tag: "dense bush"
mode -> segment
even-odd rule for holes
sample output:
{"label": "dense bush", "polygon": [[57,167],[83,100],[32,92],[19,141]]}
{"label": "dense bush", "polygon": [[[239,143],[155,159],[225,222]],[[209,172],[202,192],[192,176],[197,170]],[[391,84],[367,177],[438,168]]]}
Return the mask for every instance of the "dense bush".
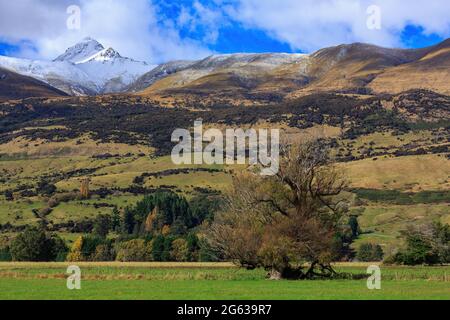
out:
{"label": "dense bush", "polygon": [[136,262],[145,261],[151,261],[152,255],[152,248],[151,243],[147,242],[142,239],[136,239],[120,243],[118,248],[116,260],[121,262],[138,261]]}
{"label": "dense bush", "polygon": [[380,245],[377,244],[365,243],[359,247],[356,258],[360,261],[365,262],[371,262],[382,261],[383,259],[384,254],[382,249]]}
{"label": "dense bush", "polygon": [[36,189],[38,193],[47,196],[51,196],[55,193],[57,189],[55,185],[47,181],[43,180],[39,182]]}
{"label": "dense bush", "polygon": [[111,245],[109,244],[101,244],[96,247],[95,251],[91,256],[91,261],[114,261],[115,259],[115,253]]}
{"label": "dense bush", "polygon": [[4,193],[4,194],[6,201],[12,201],[14,200],[14,196],[12,192],[13,191],[7,190]]}

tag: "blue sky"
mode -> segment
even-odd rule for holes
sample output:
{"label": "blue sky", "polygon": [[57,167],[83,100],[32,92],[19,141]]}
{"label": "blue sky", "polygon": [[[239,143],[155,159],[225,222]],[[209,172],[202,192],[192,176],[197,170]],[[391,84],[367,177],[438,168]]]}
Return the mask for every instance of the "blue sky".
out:
{"label": "blue sky", "polygon": [[[52,59],[78,41],[87,36],[95,37],[106,46],[112,46],[124,55],[156,63],[177,59],[193,59],[216,53],[257,52],[298,52],[309,53],[324,47],[345,43],[364,42],[390,47],[417,48],[433,45],[450,37],[450,3],[446,0],[417,0],[413,1],[395,0],[349,0],[345,1],[333,0],[137,0],[130,1],[113,0],[16,0],[12,2],[0,2],[0,54],[38,59]],[[80,7],[81,28],[75,31],[66,29],[67,7],[74,4]],[[366,22],[374,13],[381,27],[373,29],[368,28]],[[370,8],[375,3],[378,11],[372,12]]]}

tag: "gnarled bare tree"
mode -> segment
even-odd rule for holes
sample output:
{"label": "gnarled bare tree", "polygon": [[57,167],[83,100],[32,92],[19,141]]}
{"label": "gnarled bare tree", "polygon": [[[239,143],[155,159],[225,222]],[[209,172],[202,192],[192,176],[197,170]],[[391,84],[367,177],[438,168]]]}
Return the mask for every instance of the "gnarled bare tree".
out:
{"label": "gnarled bare tree", "polygon": [[299,144],[283,144],[280,149],[280,167],[277,175],[265,177],[249,172],[242,172],[234,177],[232,190],[227,194],[227,206],[217,217],[206,233],[211,245],[220,251],[225,257],[247,268],[265,267],[273,278],[309,279],[317,277],[328,277],[335,274],[330,264],[333,256],[333,243],[339,221],[346,207],[336,198],[346,186],[342,171],[333,164],[324,145],[317,140],[313,140]]}

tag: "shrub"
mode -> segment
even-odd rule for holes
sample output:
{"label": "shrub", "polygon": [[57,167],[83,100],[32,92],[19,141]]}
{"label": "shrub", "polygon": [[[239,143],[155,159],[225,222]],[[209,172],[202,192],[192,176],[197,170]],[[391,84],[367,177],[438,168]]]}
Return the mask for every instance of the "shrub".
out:
{"label": "shrub", "polygon": [[12,192],[10,190],[6,190],[4,193],[6,201],[12,201],[14,200],[14,196]]}
{"label": "shrub", "polygon": [[144,240],[140,239],[131,240],[126,242],[120,243],[119,248],[117,254],[116,260],[123,262],[134,261],[138,262],[143,261],[151,261],[151,256],[152,250],[151,245]]}
{"label": "shrub", "polygon": [[51,213],[54,210],[48,207],[45,208],[43,208],[38,211],[38,213],[41,218],[45,217]]}
{"label": "shrub", "polygon": [[115,257],[114,258],[114,253],[112,248],[110,245],[106,244],[101,244],[96,247],[96,248],[94,253],[91,258],[92,261],[113,261]]}
{"label": "shrub", "polygon": [[43,180],[38,183],[37,190],[38,193],[44,195],[49,196],[53,195],[56,191],[57,189],[55,185]]}
{"label": "shrub", "polygon": [[170,253],[171,259],[178,262],[182,262],[187,261],[188,257],[189,250],[188,249],[188,244],[186,240],[181,238],[177,239],[172,242],[172,249]]}

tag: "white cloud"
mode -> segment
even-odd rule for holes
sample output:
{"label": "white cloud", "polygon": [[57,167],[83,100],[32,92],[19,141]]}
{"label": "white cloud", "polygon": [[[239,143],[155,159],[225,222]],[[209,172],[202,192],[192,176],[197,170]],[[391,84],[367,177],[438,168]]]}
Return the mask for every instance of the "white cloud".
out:
{"label": "white cloud", "polygon": [[211,8],[203,4],[197,0],[195,0],[187,6],[186,5],[182,5],[177,21],[177,26],[181,28],[188,28],[192,33],[198,29],[201,29],[203,34],[202,42],[205,44],[215,44],[219,37],[220,29],[228,25],[229,21],[225,16],[223,11],[215,7]]}
{"label": "white cloud", "polygon": [[[288,43],[295,49],[310,51],[336,44],[354,42],[366,42],[386,46],[401,46],[400,34],[406,25],[413,24],[422,26],[426,33],[436,33],[444,37],[450,36],[450,5],[448,0],[417,0],[411,1],[399,0],[262,0],[235,0],[227,10],[229,16],[233,19],[242,23],[249,28],[255,28],[264,30],[274,38]],[[378,5],[381,10],[381,30],[370,30],[367,26],[367,8],[371,5]]]}
{"label": "white cloud", "polygon": [[[239,0],[212,0],[208,3],[198,0],[182,2],[181,14],[177,17],[158,16],[158,7],[149,0],[19,0],[10,1],[0,0],[0,40],[19,45],[22,49],[20,54],[27,57],[53,59],[70,46],[87,36],[94,37],[106,46],[112,46],[123,55],[154,63],[177,59],[190,59],[201,58],[211,53],[206,47],[220,40],[220,29],[233,24],[238,24],[250,28],[263,30],[273,38],[290,44],[292,48],[310,52],[327,46],[360,41],[386,46],[402,46],[400,35],[405,26],[412,24],[422,26],[427,34],[436,33],[444,38],[450,36],[450,5],[448,0]],[[68,30],[66,26],[68,15],[66,10],[69,5],[79,5],[81,9],[81,30]],[[371,5],[378,5],[381,9],[381,30],[371,30],[367,28],[367,8]],[[204,38],[198,41],[179,37],[181,28],[200,32]],[[30,41],[38,51],[30,49]]]}
{"label": "white cloud", "polygon": [[[162,28],[157,22],[157,13],[150,0],[141,0],[126,1],[118,0],[16,0],[11,2],[5,1],[0,1],[0,37],[9,42],[21,44],[21,40],[30,40],[36,47],[37,53],[24,49],[20,55],[36,58],[52,59],[64,52],[65,49],[88,35],[100,41],[105,47],[112,46],[123,55],[155,63],[176,59],[186,59],[203,57],[210,52],[199,43],[188,39],[181,39],[177,30],[168,23]],[[81,30],[69,30],[65,24],[69,16],[66,11],[69,5],[79,5],[81,9]]]}

